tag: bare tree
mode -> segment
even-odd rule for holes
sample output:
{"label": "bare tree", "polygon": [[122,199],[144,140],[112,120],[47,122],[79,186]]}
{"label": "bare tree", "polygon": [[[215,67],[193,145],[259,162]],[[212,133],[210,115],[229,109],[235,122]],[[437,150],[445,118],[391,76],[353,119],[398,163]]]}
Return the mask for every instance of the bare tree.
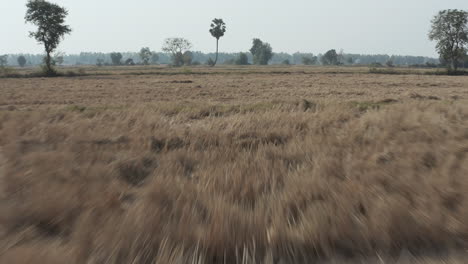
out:
{"label": "bare tree", "polygon": [[182,66],[184,63],[184,53],[188,51],[192,48],[192,44],[187,40],[183,38],[169,38],[164,41],[164,42],[162,50],[167,53],[170,53],[172,57],[173,65],[176,66]]}

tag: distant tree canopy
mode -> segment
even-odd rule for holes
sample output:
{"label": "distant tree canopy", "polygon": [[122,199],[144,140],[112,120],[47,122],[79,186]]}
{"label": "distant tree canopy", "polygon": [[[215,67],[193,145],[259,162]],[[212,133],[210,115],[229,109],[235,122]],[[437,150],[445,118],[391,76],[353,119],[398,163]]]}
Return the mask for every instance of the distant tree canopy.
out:
{"label": "distant tree canopy", "polygon": [[216,38],[216,57],[214,61],[212,66],[215,66],[218,60],[219,44],[219,39],[224,36],[224,35],[226,31],[226,27],[225,22],[221,19],[213,19],[212,24],[211,22],[211,27],[209,31],[214,38]]}
{"label": "distant tree canopy", "polygon": [[[378,62],[385,65],[388,60],[392,60],[395,66],[432,65],[431,67],[436,67],[440,65],[441,60],[438,58],[434,58],[419,56],[413,56],[387,55],[383,54],[377,55],[355,54],[350,54],[344,53],[344,62],[349,65],[369,65],[373,63]],[[96,65],[99,58],[103,66],[107,64],[112,64],[110,53],[92,52],[82,52],[78,54],[64,54],[64,65]],[[315,55],[311,53],[301,53],[297,52],[292,54],[284,53],[275,53],[268,64],[280,64],[287,59],[292,65],[302,64],[302,57],[317,57],[317,65],[323,55]],[[27,64],[35,65],[39,65],[43,63],[43,55],[39,54],[9,54],[8,61],[10,65],[17,64],[17,60],[19,56],[23,56],[27,59]],[[227,53],[219,52],[218,63],[224,63],[236,64],[240,53]],[[153,55],[158,59],[155,63],[152,58],[150,63],[158,64],[168,64],[172,62],[171,54],[153,51]],[[204,53],[197,51],[192,51],[193,59],[193,63],[197,61],[206,62],[210,57],[214,59],[214,53]],[[135,62],[140,61],[139,52],[121,52],[123,58],[132,58]],[[254,57],[249,53],[245,53],[247,62],[251,63]]]}
{"label": "distant tree canopy", "polygon": [[113,65],[121,65],[122,63],[121,61],[123,57],[121,53],[117,52],[115,52],[110,54],[111,60]]}
{"label": "distant tree canopy", "polygon": [[129,58],[125,61],[125,65],[130,65],[131,66],[135,65],[134,60],[131,58]]}
{"label": "distant tree canopy", "polygon": [[24,67],[25,66],[27,61],[26,62],[26,58],[22,55],[18,57],[17,60],[18,64],[20,67]]}
{"label": "distant tree canopy", "polygon": [[151,59],[153,54],[152,53],[148,47],[145,47],[141,49],[139,55],[141,60],[144,65],[148,65],[150,60]]}
{"label": "distant tree canopy", "polygon": [[246,53],[242,53],[242,51],[235,60],[235,64],[238,65],[246,65],[250,64],[248,62],[248,57]]}
{"label": "distant tree canopy", "polygon": [[25,20],[37,26],[39,28],[34,32],[30,32],[30,37],[35,38],[38,42],[43,44],[46,52],[45,62],[46,66],[46,75],[54,75],[55,73],[52,67],[53,62],[52,61],[51,55],[55,50],[64,36],[71,33],[71,28],[67,25],[65,25],[65,19],[69,12],[64,8],[44,0],[29,0],[26,5],[27,9]]}
{"label": "distant tree canopy", "polygon": [[251,49],[250,50],[253,56],[253,63],[257,65],[267,65],[270,60],[272,59],[273,55],[272,48],[269,43],[265,43],[263,42],[259,39],[255,38],[254,40],[253,38],[253,44]]}
{"label": "distant tree canopy", "polygon": [[306,56],[302,57],[302,64],[307,65],[313,65],[317,63],[317,58],[318,57],[314,56],[311,57]]}
{"label": "distant tree canopy", "polygon": [[193,53],[191,51],[188,51],[184,52],[184,53],[182,57],[183,62],[184,63],[182,64],[187,66],[192,65],[193,57]]}
{"label": "distant tree canopy", "polygon": [[104,59],[100,58],[99,57],[96,61],[96,65],[100,67],[104,65],[105,61]]}
{"label": "distant tree canopy", "polygon": [[394,64],[392,60],[390,59],[386,62],[386,66],[389,67],[394,67]]}
{"label": "distant tree canopy", "polygon": [[8,63],[8,55],[1,55],[0,58],[0,67],[5,67]]}
{"label": "distant tree canopy", "polygon": [[192,44],[187,40],[183,38],[169,38],[164,41],[164,42],[162,50],[165,52],[170,53],[171,55],[172,62],[173,66],[180,66],[184,65],[184,53],[192,48]]}
{"label": "distant tree canopy", "polygon": [[338,55],[336,51],[336,50],[333,49],[328,51],[322,56],[321,61],[323,65],[338,65],[339,61],[338,59]]}
{"label": "distant tree canopy", "polygon": [[456,70],[466,54],[466,46],[468,43],[468,12],[462,10],[452,9],[440,11],[434,18],[433,17],[431,30],[429,33],[429,39],[437,42],[436,48],[442,59],[448,62],[449,70]]}
{"label": "distant tree canopy", "polygon": [[159,60],[159,56],[156,52],[152,52],[151,61],[151,63],[155,65],[156,64],[157,64]]}

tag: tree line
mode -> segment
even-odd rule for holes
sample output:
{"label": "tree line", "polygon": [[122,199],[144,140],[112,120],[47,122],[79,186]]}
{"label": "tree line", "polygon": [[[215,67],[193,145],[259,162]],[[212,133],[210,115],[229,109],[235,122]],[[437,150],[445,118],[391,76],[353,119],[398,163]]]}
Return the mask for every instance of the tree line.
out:
{"label": "tree line", "polygon": [[[96,65],[100,66],[125,65],[132,62],[136,65],[166,65],[172,63],[171,54],[161,52],[151,51],[151,55],[147,62],[141,59],[140,52],[113,52],[109,53],[95,52],[82,52],[78,54],[62,54],[53,58],[55,65]],[[365,66],[372,65],[417,66],[435,67],[441,63],[439,59],[421,56],[411,56],[389,55],[383,54],[379,55],[365,54],[338,54],[337,64],[342,65],[361,65]],[[323,54],[317,54],[301,52],[292,53],[292,54],[281,52],[279,53],[274,53],[269,63],[275,65],[323,65],[322,60]],[[8,65],[13,66],[35,66],[43,64],[43,55],[39,54],[10,54],[5,55],[4,66]],[[229,65],[246,65],[253,64],[253,57],[250,52],[230,53],[220,52],[218,55],[218,64]],[[216,53],[205,53],[197,51],[190,52],[191,58],[191,65],[209,64],[210,58],[216,57]],[[112,53],[121,54],[112,61]],[[468,57],[466,59],[464,68],[468,68]],[[0,56],[0,65],[2,60],[2,56]]]}
{"label": "tree line", "polygon": [[[236,54],[219,53],[219,41],[225,34],[227,30],[226,23],[220,18],[214,18],[210,26],[209,32],[216,40],[216,50],[213,61],[211,54],[192,52],[192,45],[189,40],[182,38],[169,38],[164,41],[162,49],[163,53],[151,51],[148,47],[144,47],[136,54],[129,53],[125,55],[119,52],[114,52],[107,55],[95,54],[95,62],[98,66],[111,65],[130,65],[141,64],[145,65],[170,62],[173,66],[194,65],[204,63],[213,67],[218,63],[243,65],[252,64],[260,65],[275,64],[336,65],[372,64],[376,66],[385,65],[391,67],[398,65],[413,65],[436,66],[437,60],[421,57],[377,55],[353,55],[331,49],[324,53],[316,56],[312,54],[302,55],[299,63],[297,59],[298,54],[274,53],[271,45],[257,38],[253,39],[249,52]],[[45,55],[42,59],[44,74],[51,76],[57,73],[53,66],[57,64],[70,64],[70,57],[57,51],[58,45],[64,37],[72,32],[71,26],[65,24],[65,20],[68,15],[68,10],[56,4],[43,0],[27,0],[25,21],[36,26],[38,30],[30,32],[30,37],[34,39],[44,47]],[[468,11],[450,9],[441,11],[431,20],[431,29],[428,35],[429,39],[437,42],[436,48],[440,56],[440,63],[446,66],[451,71],[456,71],[461,66],[466,66],[468,59]],[[38,64],[33,55],[29,55],[29,59],[24,55],[19,55],[16,59],[18,65],[23,66],[27,64]],[[0,56],[0,66],[5,66],[9,61],[9,55]],[[74,65],[82,62],[74,60]],[[87,60],[85,64],[92,64]]]}

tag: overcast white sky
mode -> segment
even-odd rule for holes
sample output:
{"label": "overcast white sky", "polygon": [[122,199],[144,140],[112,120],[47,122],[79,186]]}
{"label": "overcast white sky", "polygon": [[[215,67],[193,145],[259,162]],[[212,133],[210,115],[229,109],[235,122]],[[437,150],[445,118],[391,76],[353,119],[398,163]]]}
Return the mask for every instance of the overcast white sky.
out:
{"label": "overcast white sky", "polygon": [[[271,44],[275,52],[304,52],[323,53],[331,48],[342,49],[347,53],[415,55],[435,56],[434,45],[427,38],[431,19],[439,10],[453,8],[468,10],[468,0],[319,0],[180,0],[176,1],[164,0],[54,0],[52,1],[66,7],[70,12],[67,22],[74,29],[58,49],[69,54],[85,51],[109,52],[114,51],[136,51],[145,45],[159,52],[163,41],[166,37],[183,37],[189,39],[194,45],[194,49],[206,52],[213,51],[215,47],[215,41],[208,32],[210,23],[213,18],[223,18],[227,24],[227,33],[220,43],[221,51],[232,52],[245,51],[250,48],[252,38],[258,37]],[[42,47],[28,37],[28,32],[34,28],[24,22],[26,0],[0,0],[0,54],[9,53],[42,53]]]}

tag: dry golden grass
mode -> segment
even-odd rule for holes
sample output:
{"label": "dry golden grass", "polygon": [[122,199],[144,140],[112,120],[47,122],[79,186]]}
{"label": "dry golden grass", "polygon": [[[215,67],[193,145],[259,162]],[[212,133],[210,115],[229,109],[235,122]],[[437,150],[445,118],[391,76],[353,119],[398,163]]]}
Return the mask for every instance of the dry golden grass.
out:
{"label": "dry golden grass", "polygon": [[[0,263],[339,263],[465,263],[468,238],[468,106],[468,84],[466,77],[373,75],[361,73],[298,72],[294,73],[267,73],[246,74],[223,68],[224,74],[134,75],[118,75],[44,79],[0,79]],[[269,68],[252,68],[265,72]]]}

